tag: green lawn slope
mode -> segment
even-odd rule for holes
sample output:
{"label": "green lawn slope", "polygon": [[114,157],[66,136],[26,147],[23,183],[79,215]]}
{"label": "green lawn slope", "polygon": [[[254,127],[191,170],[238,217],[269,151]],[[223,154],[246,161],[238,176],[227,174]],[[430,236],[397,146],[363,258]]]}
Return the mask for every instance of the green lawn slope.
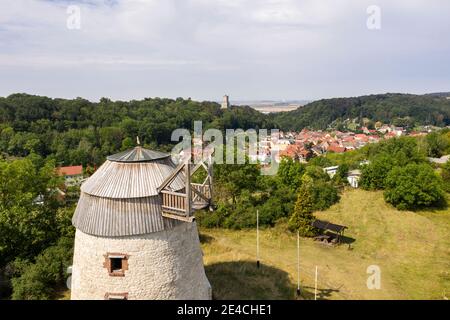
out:
{"label": "green lawn slope", "polygon": [[[347,190],[343,195],[341,201],[326,211],[315,213],[318,218],[345,225],[349,228],[345,234],[349,243],[334,248],[322,245],[310,239],[301,239],[300,248],[300,274],[303,299],[314,299],[314,272],[317,265],[319,270],[318,283],[318,299],[446,299],[450,294],[450,209],[433,211],[419,212],[399,211],[384,202],[382,192],[371,192],[359,190]],[[200,229],[207,275],[213,288],[214,298],[219,299],[295,299],[297,273],[296,236],[286,232],[285,225],[281,224],[274,228],[262,230],[260,234],[261,247],[260,251],[261,269],[256,269],[256,230],[235,231],[219,229]],[[369,290],[366,284],[368,276],[366,268],[371,265],[378,265],[381,270],[381,290]]]}

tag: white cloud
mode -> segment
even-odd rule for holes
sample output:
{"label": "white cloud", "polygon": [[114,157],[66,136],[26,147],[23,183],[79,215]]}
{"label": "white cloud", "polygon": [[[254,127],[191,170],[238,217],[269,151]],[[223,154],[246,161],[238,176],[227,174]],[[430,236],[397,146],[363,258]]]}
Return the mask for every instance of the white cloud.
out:
{"label": "white cloud", "polygon": [[[433,90],[427,84],[442,84],[434,90],[442,90],[449,83],[450,47],[445,36],[450,32],[448,16],[450,2],[445,0],[376,0],[382,11],[382,29],[373,33],[366,28],[366,8],[374,2],[367,0],[103,0],[66,1],[29,0],[1,0],[0,5],[0,72],[8,72],[8,79],[0,78],[0,95],[22,90],[23,79],[29,77],[31,69],[61,75],[47,78],[44,72],[39,86],[29,83],[26,88],[38,92],[46,84],[50,87],[55,86],[54,79],[58,78],[58,89],[64,82],[64,74],[71,69],[71,82],[90,73],[113,85],[115,80],[110,73],[120,69],[120,76],[143,79],[133,90],[124,88],[122,98],[130,98],[138,92],[146,92],[145,81],[153,82],[168,77],[178,81],[167,81],[166,87],[157,86],[161,93],[177,96],[179,92],[192,92],[192,96],[211,98],[226,91],[244,98],[306,98],[336,95],[345,95],[384,90],[395,91],[408,87],[402,81],[409,80],[412,89]],[[78,4],[81,8],[81,30],[67,30],[66,25],[68,4]],[[95,97],[95,85],[88,90],[80,80],[76,95]],[[428,82],[421,78],[426,73]]]}

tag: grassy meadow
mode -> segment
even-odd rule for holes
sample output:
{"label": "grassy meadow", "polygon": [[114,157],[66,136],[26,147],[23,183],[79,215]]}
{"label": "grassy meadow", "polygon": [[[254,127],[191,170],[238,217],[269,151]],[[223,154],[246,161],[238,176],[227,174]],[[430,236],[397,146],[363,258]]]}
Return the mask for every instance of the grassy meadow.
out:
{"label": "grassy meadow", "polygon": [[[302,299],[314,299],[314,279],[315,267],[318,266],[318,299],[447,299],[450,295],[450,209],[421,212],[399,211],[384,202],[382,192],[371,192],[359,190],[346,190],[339,203],[325,211],[316,213],[317,218],[348,226],[345,234],[347,243],[337,247],[328,247],[309,239],[300,239],[300,272]],[[285,225],[281,225],[260,231],[260,253],[261,269],[256,269],[256,230],[250,230],[201,229],[200,233],[206,271],[212,286],[215,299],[296,299],[297,259],[296,236],[286,231]],[[377,290],[368,290],[366,283],[368,276],[366,268],[371,265],[378,265],[381,270],[381,288]]]}

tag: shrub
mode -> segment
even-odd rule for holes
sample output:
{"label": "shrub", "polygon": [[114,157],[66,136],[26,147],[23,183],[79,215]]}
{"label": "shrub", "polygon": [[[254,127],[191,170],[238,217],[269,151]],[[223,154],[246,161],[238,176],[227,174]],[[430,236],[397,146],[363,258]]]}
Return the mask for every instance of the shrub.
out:
{"label": "shrub", "polygon": [[311,159],[308,163],[308,165],[317,166],[324,168],[327,167],[332,166],[333,164],[331,160],[323,156],[319,156]]}
{"label": "shrub", "polygon": [[445,202],[444,193],[442,187],[442,181],[429,165],[425,164],[409,164],[405,167],[394,167],[389,173],[386,178],[386,188],[384,195],[386,202],[390,203],[400,210],[412,210],[430,206],[442,206]]}
{"label": "shrub", "polygon": [[215,211],[204,210],[200,211],[195,214],[198,225],[203,227],[210,228],[215,228],[222,227],[223,225],[224,218],[222,214],[220,214],[220,212],[222,208],[221,204]]}
{"label": "shrub", "polygon": [[447,162],[442,168],[441,175],[443,182],[443,187],[446,192],[450,192],[450,162]]}
{"label": "shrub", "polygon": [[256,210],[259,210],[259,222],[260,226],[273,226],[277,220],[283,217],[288,217],[293,210],[293,206],[296,198],[296,193],[289,187],[279,184],[273,184],[271,192],[264,192],[253,194],[247,190],[242,191],[241,195],[237,199],[235,204],[228,202],[219,202],[215,211],[202,211],[196,213],[197,222],[200,226],[209,228],[222,227],[236,229],[252,228],[256,226]]}
{"label": "shrub", "polygon": [[334,184],[339,185],[344,185],[348,184],[347,176],[349,171],[349,165],[345,163],[343,164],[342,164],[338,167],[337,171],[332,180]]}
{"label": "shrub", "polygon": [[324,172],[323,168],[316,166],[307,166],[305,172],[302,177],[302,183],[306,184],[306,185],[311,183],[314,182],[325,181],[329,181],[330,179],[328,174]]}
{"label": "shrub", "polygon": [[385,185],[385,180],[387,175],[394,165],[392,159],[387,155],[383,154],[375,158],[370,164],[363,167],[362,170],[361,178],[359,183],[362,188],[368,190],[379,190],[384,189]]}
{"label": "shrub", "polygon": [[327,209],[339,201],[340,198],[338,194],[337,190],[334,186],[329,183],[319,181],[307,187],[311,189],[311,193],[313,198],[313,211],[319,210],[323,210]]}
{"label": "shrub", "polygon": [[68,275],[66,273],[67,267],[71,265],[73,253],[73,239],[61,238],[57,244],[46,249],[37,257],[34,263],[26,263],[22,260],[17,260],[15,264],[20,276],[12,279],[12,284],[13,290],[12,299],[27,300],[40,300],[51,299],[54,293],[55,286],[63,285]]}
{"label": "shrub", "polygon": [[425,138],[426,151],[428,156],[431,157],[440,157],[448,150],[449,144],[449,140],[447,135],[436,132],[435,132],[428,134]]}

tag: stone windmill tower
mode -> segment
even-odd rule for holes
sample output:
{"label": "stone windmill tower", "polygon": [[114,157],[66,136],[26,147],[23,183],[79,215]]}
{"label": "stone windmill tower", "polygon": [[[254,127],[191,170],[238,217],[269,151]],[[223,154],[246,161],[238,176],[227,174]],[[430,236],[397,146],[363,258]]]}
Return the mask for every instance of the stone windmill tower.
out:
{"label": "stone windmill tower", "polygon": [[[81,195],[72,222],[76,228],[71,295],[71,299],[211,299],[211,288],[205,273],[197,228],[193,214],[194,209],[206,208],[211,205],[211,197],[212,175],[211,166],[202,162],[193,167],[185,161],[176,166],[168,154],[149,150],[139,147],[108,157],[106,162],[81,186]],[[190,183],[192,174],[201,167],[209,172],[203,184]]]}

